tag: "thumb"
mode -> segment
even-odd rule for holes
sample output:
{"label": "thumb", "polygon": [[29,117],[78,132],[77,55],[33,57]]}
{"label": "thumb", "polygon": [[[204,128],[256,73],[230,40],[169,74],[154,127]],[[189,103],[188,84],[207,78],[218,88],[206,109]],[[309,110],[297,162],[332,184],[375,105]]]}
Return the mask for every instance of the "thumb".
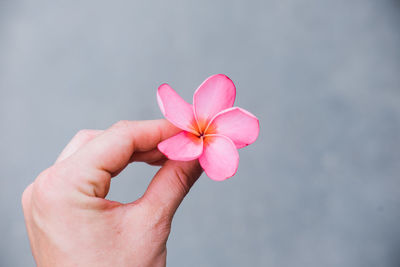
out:
{"label": "thumb", "polygon": [[156,209],[160,209],[164,211],[165,215],[172,218],[176,210],[195,182],[200,177],[202,170],[198,161],[198,160],[189,161],[185,162],[168,160],[160,170],[156,174],[147,189],[143,197],[144,202],[145,201]]}

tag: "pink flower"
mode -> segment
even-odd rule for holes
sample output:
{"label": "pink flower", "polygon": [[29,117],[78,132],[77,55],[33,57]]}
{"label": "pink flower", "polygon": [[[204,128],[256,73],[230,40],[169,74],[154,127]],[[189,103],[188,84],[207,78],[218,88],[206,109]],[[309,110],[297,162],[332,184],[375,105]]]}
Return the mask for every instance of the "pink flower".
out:
{"label": "pink flower", "polygon": [[244,147],[252,143],[257,139],[259,131],[259,121],[254,115],[247,111],[238,107],[233,107],[236,94],[236,88],[232,81],[226,76],[222,74],[218,74],[210,77],[201,84],[194,94],[193,99],[193,106],[184,100],[167,84],[163,84],[158,88],[157,97],[158,103],[163,114],[168,120],[183,131],[174,136],[159,143],[158,149],[171,160],[186,161],[194,160],[198,158],[200,164],[208,176],[214,180],[221,181],[231,177],[236,173],[238,167],[239,157],[237,149]]}

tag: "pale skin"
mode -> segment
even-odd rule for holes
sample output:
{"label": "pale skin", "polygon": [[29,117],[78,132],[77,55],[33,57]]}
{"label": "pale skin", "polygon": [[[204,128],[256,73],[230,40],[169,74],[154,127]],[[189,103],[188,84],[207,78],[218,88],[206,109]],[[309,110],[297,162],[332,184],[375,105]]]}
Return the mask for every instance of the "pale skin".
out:
{"label": "pale skin", "polygon": [[[167,160],[157,149],[157,143],[181,131],[165,120],[155,120],[153,121],[121,121],[106,130],[83,130],[77,133],[59,156],[54,165],[42,172],[25,190],[22,196],[22,204],[28,234],[33,255],[38,266],[166,266],[166,243],[170,232],[172,219],[176,210],[202,171],[197,161],[183,162]],[[130,162],[139,161],[162,166],[152,180],[143,196],[131,203],[125,204],[105,199],[109,190],[111,178],[118,175]]]}

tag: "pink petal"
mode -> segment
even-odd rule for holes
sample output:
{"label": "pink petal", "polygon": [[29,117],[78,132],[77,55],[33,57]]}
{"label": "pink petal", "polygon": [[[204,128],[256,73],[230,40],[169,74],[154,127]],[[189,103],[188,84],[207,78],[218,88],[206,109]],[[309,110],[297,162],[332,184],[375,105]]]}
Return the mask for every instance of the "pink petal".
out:
{"label": "pink petal", "polygon": [[241,148],[246,146],[252,143],[257,139],[259,132],[259,120],[254,115],[247,111],[238,107],[234,107],[223,111],[216,115],[210,124],[206,132],[214,133],[226,136],[230,138],[235,144],[237,148]]}
{"label": "pink petal", "polygon": [[187,161],[193,160],[197,158],[202,154],[203,148],[203,143],[202,139],[197,136],[185,131],[182,131],[176,135],[167,139],[162,142],[158,144],[158,148],[163,154],[167,156],[167,158],[172,160]]}
{"label": "pink petal", "polygon": [[205,137],[204,142],[204,149],[202,154],[199,159],[200,164],[208,176],[212,179],[217,181],[221,181],[233,176],[236,172],[238,167],[239,159],[239,155],[237,150],[233,142],[227,137],[220,135],[210,135]]}
{"label": "pink petal", "polygon": [[157,97],[158,103],[161,110],[164,116],[172,123],[179,128],[193,133],[197,133],[197,125],[194,118],[193,109],[192,105],[188,103],[184,100],[167,84],[163,84],[158,88]]}
{"label": "pink petal", "polygon": [[201,129],[204,129],[213,116],[219,112],[225,109],[232,107],[235,99],[236,94],[236,90],[235,86],[231,80],[226,76],[222,74],[218,74],[210,77],[203,82],[199,87],[194,94],[193,102],[195,114]]}

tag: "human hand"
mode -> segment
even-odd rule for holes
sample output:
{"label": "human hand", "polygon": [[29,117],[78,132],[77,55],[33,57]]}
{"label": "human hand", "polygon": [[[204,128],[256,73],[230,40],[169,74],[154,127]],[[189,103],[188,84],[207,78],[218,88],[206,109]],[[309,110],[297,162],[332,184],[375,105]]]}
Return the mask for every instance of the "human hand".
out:
{"label": "human hand", "polygon": [[[190,188],[201,174],[201,169],[197,161],[181,162],[167,160],[157,149],[157,143],[179,132],[177,128],[165,120],[155,120],[153,121],[120,121],[106,131],[94,130],[84,130],[79,132],[65,148],[53,166],[42,172],[31,185],[26,188],[22,197],[22,203],[27,230],[33,255],[38,266],[166,266],[166,245],[174,213]],[[115,176],[134,160],[162,166],[152,180],[143,196],[134,202],[125,204],[105,199],[109,189],[111,178]]]}

